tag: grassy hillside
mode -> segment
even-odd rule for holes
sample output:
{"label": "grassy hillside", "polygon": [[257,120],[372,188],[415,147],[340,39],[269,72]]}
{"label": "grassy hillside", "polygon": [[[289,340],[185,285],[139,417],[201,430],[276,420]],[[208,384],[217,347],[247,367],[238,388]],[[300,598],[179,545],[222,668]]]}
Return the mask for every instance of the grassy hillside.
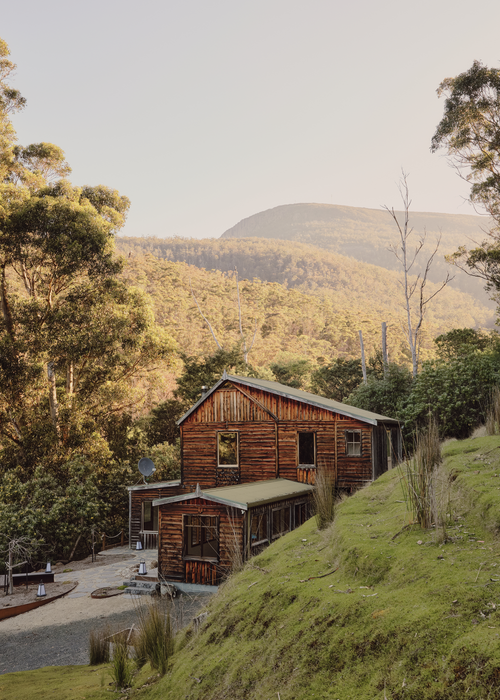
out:
{"label": "grassy hillside", "polygon": [[[331,272],[332,290],[317,289],[315,294],[303,288],[289,288],[287,278],[284,283],[239,279],[244,331],[250,342],[255,332],[255,342],[249,357],[250,363],[258,366],[267,365],[284,353],[301,356],[315,363],[331,360],[339,356],[359,357],[359,329],[363,330],[365,346],[368,357],[380,346],[380,332],[382,320],[388,322],[388,342],[391,361],[404,362],[407,358],[407,349],[401,322],[400,296],[396,275],[365,264],[364,275],[359,275],[358,264],[344,258],[344,264],[337,269],[325,267],[325,277]],[[232,274],[215,271],[137,253],[128,258],[123,276],[131,284],[149,293],[153,299],[156,318],[177,340],[181,349],[191,354],[213,353],[216,346],[192,296],[191,287],[205,315],[212,325],[221,344],[230,347],[239,340],[238,313],[236,283]],[[492,320],[489,312],[459,290],[445,289],[436,299],[427,316],[423,339],[422,360],[431,357],[435,351],[432,338],[455,327],[488,325]],[[251,247],[248,256],[254,257]]]}
{"label": "grassy hillside", "polygon": [[186,646],[174,656],[171,673],[147,698],[167,700],[182,697],[204,700],[225,698],[253,700],[280,696],[281,700],[310,698],[439,700],[500,697],[500,621],[497,610],[500,603],[500,497],[500,440],[496,437],[449,443],[445,450],[445,463],[441,473],[445,512],[449,513],[447,529],[423,531],[415,526],[405,528],[409,521],[402,494],[399,471],[392,471],[341,504],[335,524],[327,531],[319,534],[313,520],[281,540],[247,564],[246,569],[227,584],[209,606],[210,618],[197,636],[185,635]]}
{"label": "grassy hillside", "polygon": [[[313,203],[284,205],[258,213],[243,220],[222,234],[222,238],[237,238],[260,237],[268,239],[279,239],[310,244],[326,250],[342,254],[389,269],[398,269],[398,264],[394,256],[388,252],[388,247],[397,240],[397,229],[389,214],[382,209],[371,209]],[[426,251],[430,251],[438,236],[441,236],[440,259],[436,261],[431,277],[435,281],[444,277],[447,267],[442,256],[453,252],[461,245],[473,246],[473,241],[482,241],[486,236],[484,231],[488,226],[488,218],[468,215],[455,215],[425,212],[410,212],[410,223],[417,237],[427,233]],[[481,293],[482,285],[479,281],[459,272],[453,284],[458,287],[474,294]],[[400,199],[396,196],[389,206],[400,204]],[[397,212],[401,221],[402,212]]]}
{"label": "grassy hillside", "polygon": [[[340,505],[335,523],[325,532],[318,532],[314,519],[282,538],[250,562],[221,589],[208,606],[209,618],[197,635],[190,628],[180,636],[168,675],[153,686],[130,694],[145,700],[241,700],[281,699],[302,700],[316,698],[351,700],[453,700],[498,698],[500,694],[500,438],[494,437],[449,442],[444,449],[445,460],[437,483],[439,500],[447,517],[446,528],[423,530],[409,523],[398,470],[391,471]],[[0,677],[1,697],[18,699],[20,684],[43,679],[43,670],[25,674],[8,674]],[[69,690],[53,695],[60,700],[105,697],[96,684],[80,695]]]}

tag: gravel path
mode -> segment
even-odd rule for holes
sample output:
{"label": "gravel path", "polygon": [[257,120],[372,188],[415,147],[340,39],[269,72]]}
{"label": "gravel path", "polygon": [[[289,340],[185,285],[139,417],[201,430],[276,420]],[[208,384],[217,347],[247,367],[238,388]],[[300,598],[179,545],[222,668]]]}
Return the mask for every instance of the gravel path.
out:
{"label": "gravel path", "polygon": [[[31,670],[48,666],[87,664],[89,660],[88,653],[88,641],[90,631],[109,624],[111,631],[118,631],[138,624],[138,612],[134,606],[127,610],[109,615],[102,615],[97,618],[90,617],[65,624],[39,626],[24,630],[3,632],[0,625],[0,674]],[[186,626],[207,601],[207,596],[192,598],[181,596],[173,600],[172,616],[178,620],[178,627]]]}
{"label": "gravel path", "polygon": [[[112,632],[127,628],[139,622],[138,606],[148,603],[151,599],[146,596],[131,596],[126,594],[104,599],[92,599],[90,595],[92,591],[102,587],[120,585],[138,566],[139,557],[136,552],[122,548],[118,548],[99,556],[99,562],[92,564],[78,563],[67,568],[73,569],[56,574],[55,579],[61,583],[78,582],[77,587],[66,596],[34,610],[5,620],[0,621],[0,674],[18,671],[26,671],[48,666],[88,664],[88,641],[90,630],[108,626]],[[172,621],[177,629],[187,626],[208,600],[208,595],[192,596],[182,594],[173,600],[171,608]],[[148,570],[152,573],[152,562],[147,561]],[[145,553],[141,553],[140,558],[146,558]]]}

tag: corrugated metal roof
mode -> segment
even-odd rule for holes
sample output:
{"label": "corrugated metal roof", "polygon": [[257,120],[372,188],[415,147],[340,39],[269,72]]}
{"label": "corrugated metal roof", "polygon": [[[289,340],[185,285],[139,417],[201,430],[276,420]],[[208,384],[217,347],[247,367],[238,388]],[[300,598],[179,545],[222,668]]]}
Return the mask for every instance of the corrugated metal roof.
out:
{"label": "corrugated metal roof", "polygon": [[157,489],[170,488],[181,485],[180,479],[175,481],[163,482],[154,482],[150,483],[131,486],[127,486],[127,490],[131,491],[153,489]]}
{"label": "corrugated metal roof", "polygon": [[250,508],[310,493],[313,489],[312,486],[285,479],[275,479],[210,489],[202,491],[198,488],[195,492],[187,494],[154,500],[152,505],[165,505],[199,498],[246,510]]}
{"label": "corrugated metal roof", "polygon": [[374,425],[381,423],[387,423],[399,425],[400,421],[396,419],[381,415],[362,409],[354,407],[301,390],[286,386],[277,382],[249,377],[241,377],[233,375],[228,375],[224,372],[222,378],[187,412],[176,423],[180,425],[205,400],[226,381],[233,382],[245,386],[252,387],[324,409]]}

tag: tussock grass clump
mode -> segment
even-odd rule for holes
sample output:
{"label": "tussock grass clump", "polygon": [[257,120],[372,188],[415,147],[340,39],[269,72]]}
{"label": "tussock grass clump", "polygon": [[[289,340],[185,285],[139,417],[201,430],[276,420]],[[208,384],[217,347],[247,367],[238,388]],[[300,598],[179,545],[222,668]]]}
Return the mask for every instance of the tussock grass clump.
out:
{"label": "tussock grass clump", "polygon": [[140,630],[135,642],[135,658],[137,666],[141,667],[148,661],[153,669],[157,670],[162,676],[166,673],[168,662],[174,650],[174,636],[169,607],[164,605],[158,600],[138,609]]}
{"label": "tussock grass clump", "polygon": [[405,498],[415,521],[419,523],[421,527],[426,529],[431,527],[435,513],[435,490],[434,485],[435,469],[441,461],[441,448],[437,423],[431,419],[426,430],[417,434],[414,454],[401,466],[403,487]]}
{"label": "tussock grass clump", "polygon": [[89,637],[89,665],[98,665],[109,662],[110,658],[110,647],[108,639],[110,633],[108,628],[104,628],[99,630],[91,630]]}
{"label": "tussock grass clump", "polygon": [[133,664],[129,656],[129,649],[125,639],[118,637],[113,645],[113,651],[111,667],[111,674],[114,682],[117,689],[121,689],[130,687],[132,683],[134,673]]}
{"label": "tussock grass clump", "polygon": [[494,387],[491,396],[491,401],[487,415],[485,424],[486,430],[486,434],[490,436],[500,434],[500,387]]}
{"label": "tussock grass clump", "polygon": [[335,485],[332,476],[324,470],[319,469],[317,474],[313,493],[313,497],[316,514],[317,525],[320,530],[324,529],[335,519]]}

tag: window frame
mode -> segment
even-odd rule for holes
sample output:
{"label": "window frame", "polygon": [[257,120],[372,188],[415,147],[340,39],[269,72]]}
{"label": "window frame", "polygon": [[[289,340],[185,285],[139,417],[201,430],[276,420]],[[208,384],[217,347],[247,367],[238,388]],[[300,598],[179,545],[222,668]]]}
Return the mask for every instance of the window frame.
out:
{"label": "window frame", "polygon": [[[317,435],[316,431],[305,430],[297,431],[297,464],[298,468],[305,469],[317,469]],[[312,436],[313,441],[314,461],[313,463],[301,463],[300,458],[300,435],[308,435]]]}
{"label": "window frame", "polygon": [[[347,457],[361,457],[363,452],[362,447],[362,429],[350,429],[345,431],[345,453]],[[354,446],[356,445],[359,444],[359,452],[349,452],[349,446]],[[349,436],[353,435],[359,436],[359,441],[349,440]]]}
{"label": "window frame", "polygon": [[[240,449],[239,430],[221,430],[216,432],[216,449],[217,469],[223,469],[227,468],[232,469],[239,468],[240,458]],[[219,436],[223,435],[225,434],[234,434],[236,437],[236,463],[228,464],[220,464],[220,447]]]}
{"label": "window frame", "polygon": [[[251,515],[250,531],[251,547],[256,547],[265,543],[269,543],[269,522],[268,513],[267,509],[261,512],[252,512]],[[253,541],[252,537],[252,526],[254,518],[265,519],[264,528],[264,538]],[[260,522],[259,525],[257,529],[260,529]]]}
{"label": "window frame", "polygon": [[[220,519],[218,515],[185,514],[183,516],[183,559],[186,560],[196,561],[200,560],[215,563],[219,562],[220,552]],[[216,551],[216,556],[203,555],[203,545],[207,546],[210,545],[210,552]],[[192,554],[192,548],[200,546],[200,554]],[[214,529],[216,537],[207,540],[207,534],[212,535]],[[197,538],[195,544],[193,541],[193,535]],[[213,542],[217,542],[217,547],[213,547]],[[198,519],[198,523],[191,521]]]}
{"label": "window frame", "polygon": [[[292,531],[291,522],[291,506],[289,505],[273,508],[272,507],[271,518],[271,540],[274,540]],[[281,530],[275,534],[274,525],[274,519],[275,513],[279,512],[288,510],[287,529]]]}

